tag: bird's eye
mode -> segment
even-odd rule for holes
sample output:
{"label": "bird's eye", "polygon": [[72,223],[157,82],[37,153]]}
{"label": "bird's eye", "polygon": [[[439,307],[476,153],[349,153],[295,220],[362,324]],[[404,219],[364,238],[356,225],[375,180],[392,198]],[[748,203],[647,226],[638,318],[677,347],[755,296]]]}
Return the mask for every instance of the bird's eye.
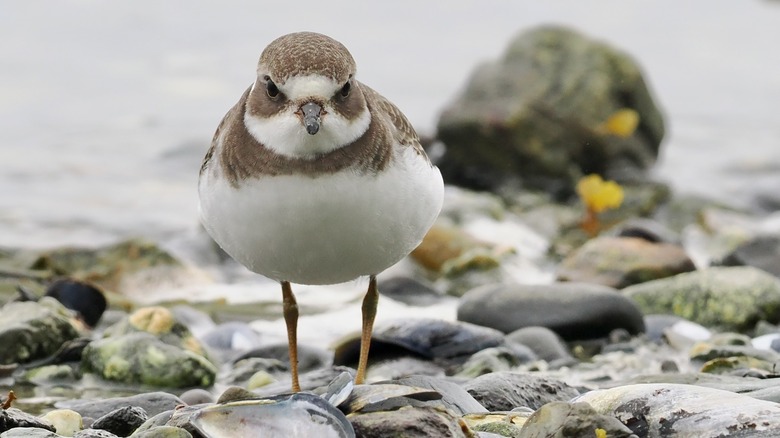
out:
{"label": "bird's eye", "polygon": [[270,78],[271,77],[266,76],[265,78],[266,82],[266,88],[268,96],[272,98],[276,98],[279,94],[279,90],[276,85]]}
{"label": "bird's eye", "polygon": [[351,89],[351,82],[349,81],[345,83],[345,85],[341,88],[340,92],[341,96],[346,98],[349,94]]}

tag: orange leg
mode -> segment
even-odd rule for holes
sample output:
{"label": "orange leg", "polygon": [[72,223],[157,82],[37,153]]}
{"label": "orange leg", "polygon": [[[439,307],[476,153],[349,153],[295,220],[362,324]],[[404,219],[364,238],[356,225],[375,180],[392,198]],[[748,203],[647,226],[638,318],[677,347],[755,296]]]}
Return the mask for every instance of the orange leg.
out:
{"label": "orange leg", "polygon": [[283,314],[287,328],[288,342],[288,346],[293,392],[299,392],[300,390],[298,371],[297,346],[297,324],[299,313],[297,303],[292,291],[290,283],[286,281],[281,282],[283,297]]}
{"label": "orange leg", "polygon": [[374,320],[376,315],[378,300],[378,293],[376,283],[376,277],[372,275],[370,278],[368,289],[363,301],[362,308],[362,326],[360,352],[357,373],[355,380],[355,384],[361,384],[365,382],[365,376],[367,367],[368,357]]}

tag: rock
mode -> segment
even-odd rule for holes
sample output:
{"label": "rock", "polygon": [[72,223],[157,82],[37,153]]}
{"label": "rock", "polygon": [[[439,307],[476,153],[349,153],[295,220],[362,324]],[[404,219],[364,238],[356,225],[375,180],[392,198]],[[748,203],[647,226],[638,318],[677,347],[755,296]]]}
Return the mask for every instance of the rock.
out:
{"label": "rock", "polygon": [[60,279],[49,285],[46,292],[46,296],[51,296],[61,303],[67,308],[76,312],[84,322],[90,327],[95,327],[99,321],[107,306],[107,301],[102,291],[89,283],[68,279]]}
{"label": "rock", "polygon": [[84,351],[82,363],[85,370],[96,373],[104,379],[126,383],[139,383],[149,385],[176,388],[182,388],[192,386],[211,386],[214,382],[217,370],[215,366],[205,358],[189,351],[164,343],[149,333],[134,333],[121,336],[106,338],[92,342]]}
{"label": "rock", "polygon": [[[455,322],[426,318],[401,318],[381,323],[375,327],[371,341],[371,348],[373,359],[381,358],[394,357],[400,355],[418,355],[425,358],[442,360],[455,359],[464,359],[472,354],[485,348],[498,346],[503,343],[503,334],[492,329],[462,322]],[[359,334],[344,340],[337,345],[335,351],[334,364],[348,365],[357,363],[360,339]]]}
{"label": "rock", "polygon": [[117,435],[104,430],[94,429],[90,428],[88,429],[84,429],[75,433],[72,438],[117,438]]}
{"label": "rock", "polygon": [[62,438],[62,436],[46,429],[31,427],[18,427],[6,431],[0,434],[0,438]]}
{"label": "rock", "polygon": [[542,406],[531,415],[521,429],[520,438],[553,438],[584,437],[637,438],[628,427],[623,424],[614,416],[599,414],[590,405],[584,403],[551,402]]}
{"label": "rock", "polygon": [[55,427],[48,421],[36,417],[26,413],[16,408],[10,407],[5,409],[0,409],[0,432],[4,432],[10,429],[17,428],[38,428],[47,430],[52,432],[55,431]]}
{"label": "rock", "polygon": [[104,333],[104,337],[117,337],[128,334],[141,333],[147,333],[153,335],[164,343],[190,351],[201,356],[206,356],[206,352],[200,342],[196,339],[185,325],[176,320],[172,312],[167,307],[153,306],[139,309],[117,323],[107,328]]}
{"label": "rock", "polygon": [[676,373],[674,374],[656,374],[636,376],[621,382],[613,383],[608,386],[623,386],[635,384],[653,384],[657,383],[664,384],[679,384],[694,385],[737,393],[757,399],[780,403],[780,379],[772,378],[741,377],[729,375],[722,375],[702,373]]}
{"label": "rock", "polygon": [[78,332],[70,320],[74,315],[53,298],[46,297],[37,302],[11,302],[4,305],[0,310],[0,364],[26,363],[49,356],[55,353],[63,343],[78,337]]}
{"label": "rock", "polygon": [[[476,432],[484,432],[489,434],[488,437],[500,437],[521,438],[521,428],[513,424],[502,421],[496,421],[494,422],[486,422],[473,427],[471,428]],[[479,434],[478,437],[481,438],[485,436],[484,434]]]}
{"label": "rock", "polygon": [[195,405],[200,404],[211,403],[215,402],[215,398],[212,393],[201,388],[193,388],[182,393],[180,397],[183,403],[190,405]]}
{"label": "rock", "polygon": [[126,437],[131,434],[148,419],[147,413],[143,408],[135,406],[125,406],[112,411],[104,415],[97,419],[92,423],[91,428],[105,430],[121,437]]}
{"label": "rock", "polygon": [[459,426],[458,419],[448,412],[433,408],[419,408],[403,407],[396,410],[375,412],[358,415],[350,418],[356,437],[389,438],[393,437],[416,438],[433,438],[437,437],[466,438],[467,436]]}
{"label": "rock", "polygon": [[632,217],[610,229],[610,234],[620,237],[629,237],[640,238],[649,242],[658,243],[681,244],[681,238],[679,234],[657,221],[641,217]]}
{"label": "rock", "polygon": [[70,437],[83,428],[83,421],[81,415],[73,410],[65,409],[57,409],[48,412],[39,418],[53,425],[56,433],[65,436]]}
{"label": "rock", "polygon": [[[346,372],[353,376],[354,379],[355,370],[344,366],[333,366],[307,372],[300,374],[299,379],[301,390],[318,394],[325,393],[329,384],[343,373]],[[289,393],[291,389],[291,380],[289,376],[285,376],[285,378],[273,383],[254,389],[253,393],[260,396],[270,396]]]}
{"label": "rock", "polygon": [[[299,343],[298,348],[298,364],[299,372],[306,372],[328,367],[333,363],[333,353],[322,348]],[[280,343],[276,344],[271,344],[253,349],[244,353],[232,360],[234,364],[242,360],[250,358],[261,358],[278,361],[286,367],[289,367],[289,352],[287,343]]]}
{"label": "rock", "polygon": [[[602,43],[594,41],[562,27],[546,26],[529,30],[513,40],[502,59],[478,67],[462,95],[443,112],[438,123],[438,136],[448,148],[438,164],[446,180],[453,184],[480,189],[493,189],[513,184],[521,178],[523,186],[555,193],[572,193],[578,177],[590,173],[622,175],[647,168],[655,161],[664,132],[664,123],[636,64],[630,57]],[[620,109],[638,118],[637,129],[619,133],[610,130],[605,122]]]}
{"label": "rock", "polygon": [[271,375],[276,375],[289,372],[289,367],[285,364],[275,359],[268,359],[256,357],[252,357],[235,362],[231,368],[222,376],[220,380],[225,383],[231,385],[237,385],[246,386],[246,384],[256,373],[261,372],[267,373]]}
{"label": "rock", "polygon": [[498,372],[480,376],[463,384],[464,388],[482,405],[489,411],[510,411],[519,407],[528,407],[535,410],[547,403],[554,401],[567,401],[580,394],[577,390],[562,382],[551,378],[542,377],[532,374],[525,374],[510,372]]}
{"label": "rock", "polygon": [[79,413],[84,417],[99,418],[111,412],[124,407],[140,407],[150,416],[155,416],[164,412],[175,409],[177,406],[185,404],[180,398],[174,395],[164,392],[159,391],[140,394],[128,397],[121,397],[109,398],[101,400],[75,400],[59,402],[54,405],[60,408],[64,408],[71,409]]}
{"label": "rock", "polygon": [[497,247],[489,243],[481,241],[473,237],[458,227],[437,222],[428,232],[420,244],[410,255],[416,262],[434,273],[445,276],[456,276],[470,270],[489,270],[500,266],[500,257],[506,253],[506,249]]}
{"label": "rock", "polygon": [[676,244],[656,243],[640,238],[632,237],[600,237],[591,240],[576,250],[561,262],[558,272],[558,280],[600,284],[616,288],[623,288],[627,286],[695,270],[695,266],[682,247]]}
{"label": "rock", "polygon": [[752,266],[770,273],[776,277],[780,277],[780,236],[758,236],[740,245],[722,259],[721,264],[725,266]]}
{"label": "rock", "polygon": [[73,384],[79,381],[82,376],[78,369],[72,365],[46,365],[48,366],[37,367],[26,371],[20,380],[38,385]]}
{"label": "rock", "polygon": [[261,343],[261,336],[246,323],[238,321],[232,321],[218,325],[201,336],[200,340],[208,346],[211,352],[216,352],[219,357],[229,360],[247,351],[260,347]]}
{"label": "rock", "polygon": [[379,281],[378,286],[378,290],[381,295],[390,297],[395,300],[409,305],[420,306],[425,306],[437,303],[444,296],[428,285],[421,282],[413,278],[396,276],[391,278]]}
{"label": "rock", "polygon": [[774,324],[780,321],[780,280],[764,271],[750,267],[714,267],[699,271],[680,274],[675,276],[628,287],[623,290],[624,294],[634,300],[644,313],[671,313],[700,324],[725,330],[743,332],[751,330],[760,319]]}
{"label": "rock", "polygon": [[185,430],[177,427],[169,426],[157,426],[159,427],[154,427],[131,436],[134,438],[192,438],[192,434]]}
{"label": "rock", "polygon": [[467,359],[455,376],[461,378],[471,378],[490,373],[502,371],[508,371],[521,363],[520,358],[516,356],[512,350],[507,347],[490,347],[475,353]]}
{"label": "rock", "polygon": [[404,378],[393,380],[394,383],[421,388],[427,388],[437,392],[441,395],[441,399],[437,400],[437,404],[440,404],[447,409],[460,415],[472,413],[487,413],[487,410],[470,394],[461,386],[444,378],[427,376],[412,376]]}
{"label": "rock", "polygon": [[548,285],[488,285],[477,288],[469,292],[462,298],[457,311],[459,320],[492,328],[508,333],[524,327],[537,326],[548,327],[566,340],[578,340],[605,337],[615,328],[623,328],[633,335],[645,330],[642,315],[634,303],[614,289],[598,285],[571,283],[557,283]]}
{"label": "rock", "polygon": [[598,413],[616,416],[638,436],[711,437],[777,436],[780,432],[780,405],[727,391],[690,385],[672,384],[635,384],[603,390],[590,391],[578,397],[573,401],[590,403]]}
{"label": "rock", "polygon": [[569,349],[559,336],[553,331],[546,327],[534,326],[529,326],[514,331],[506,335],[505,340],[509,342],[515,342],[529,347],[539,358],[548,362],[559,360],[568,360],[572,359]]}

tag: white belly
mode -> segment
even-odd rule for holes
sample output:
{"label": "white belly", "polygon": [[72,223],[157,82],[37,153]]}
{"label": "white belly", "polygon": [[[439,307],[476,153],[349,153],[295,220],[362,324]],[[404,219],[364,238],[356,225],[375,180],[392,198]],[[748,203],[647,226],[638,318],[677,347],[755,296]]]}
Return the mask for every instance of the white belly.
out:
{"label": "white belly", "polygon": [[429,165],[409,148],[382,172],[376,175],[360,175],[350,170],[314,178],[299,176],[267,176],[243,181],[237,190],[224,179],[215,179],[210,172],[205,172],[199,184],[201,216],[204,226],[215,240],[229,255],[255,272],[276,280],[304,284],[333,284],[351,280],[360,276],[377,274],[400,260],[419,244],[442,208],[443,184],[439,170]]}

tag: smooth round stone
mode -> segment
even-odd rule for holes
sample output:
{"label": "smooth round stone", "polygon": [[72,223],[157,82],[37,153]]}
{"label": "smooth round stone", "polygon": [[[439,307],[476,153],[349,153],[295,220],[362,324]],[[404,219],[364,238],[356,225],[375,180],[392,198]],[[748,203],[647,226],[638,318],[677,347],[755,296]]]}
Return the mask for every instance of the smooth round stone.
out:
{"label": "smooth round stone", "polygon": [[439,302],[444,296],[431,287],[413,278],[396,276],[385,280],[380,280],[377,286],[380,294],[409,305],[420,306],[425,306],[434,304]]}
{"label": "smooth round stone", "polygon": [[477,288],[467,293],[460,302],[457,313],[459,320],[492,328],[508,333],[524,327],[540,326],[549,328],[566,340],[581,340],[607,337],[613,329],[623,328],[633,335],[644,331],[644,323],[641,312],[631,300],[612,288],[597,285],[577,283],[556,283],[548,285],[488,285]]}
{"label": "smooth round stone", "polygon": [[698,386],[666,383],[668,384],[640,384],[621,386],[609,389],[591,391],[578,397],[573,401],[589,403],[598,413],[616,416],[638,436],[705,437],[734,437],[757,436],[767,437],[780,435],[780,404],[757,399],[732,392]]}
{"label": "smooth round stone", "polygon": [[258,348],[261,344],[261,336],[247,324],[243,322],[234,321],[218,325],[211,330],[202,335],[200,339],[206,346],[226,357],[231,357],[253,349]]}
{"label": "smooth round stone", "polygon": [[718,328],[728,331],[744,332],[753,329],[757,321],[762,319],[774,324],[780,321],[780,280],[764,271],[751,267],[712,267],[699,271],[681,274],[669,278],[656,280],[623,288],[623,293],[634,300],[644,313],[671,313],[705,326]]}
{"label": "smooth round stone", "polygon": [[702,325],[682,319],[663,330],[663,336],[669,345],[681,351],[686,350],[698,342],[709,340],[712,336],[712,332]]}
{"label": "smooth round stone", "polygon": [[595,431],[601,429],[602,437],[617,438],[637,438],[630,429],[613,416],[598,413],[588,403],[569,403],[560,401],[547,403],[534,412],[527,420],[523,426],[519,437],[526,438],[547,438],[586,437],[599,436]]}
{"label": "smooth round stone", "polygon": [[105,430],[119,436],[128,436],[144,423],[149,418],[146,412],[143,408],[132,406],[124,406],[108,413],[95,420],[92,424],[90,428]]}
{"label": "smooth round stone", "polygon": [[721,264],[725,266],[752,266],[763,270],[770,273],[776,277],[780,277],[780,236],[758,236],[749,241],[744,243],[736,248],[721,261]]}
{"label": "smooth round stone", "polygon": [[506,335],[505,340],[509,342],[521,344],[531,349],[539,358],[548,362],[564,359],[572,359],[569,349],[560,337],[553,331],[546,327],[536,326],[531,326],[518,329]]}
{"label": "smooth round stone", "polygon": [[635,237],[599,237],[590,240],[581,247],[575,250],[561,262],[558,271],[558,280],[599,284],[616,288],[622,288],[631,285],[695,270],[695,266],[680,244],[658,243]]}
{"label": "smooth round stone", "polygon": [[780,333],[771,333],[756,337],[751,340],[751,345],[755,348],[766,350],[771,350],[775,351],[780,352]]}
{"label": "smooth round stone", "polygon": [[69,409],[59,409],[50,411],[39,418],[50,423],[55,427],[55,433],[66,436],[73,436],[75,433],[83,428],[83,422],[82,417],[79,413]]}
{"label": "smooth round stone", "polygon": [[463,384],[464,388],[482,405],[489,411],[510,411],[516,408],[525,407],[536,409],[547,403],[554,401],[567,401],[580,394],[577,390],[563,382],[550,378],[529,374],[509,372],[498,372],[480,376]]}

